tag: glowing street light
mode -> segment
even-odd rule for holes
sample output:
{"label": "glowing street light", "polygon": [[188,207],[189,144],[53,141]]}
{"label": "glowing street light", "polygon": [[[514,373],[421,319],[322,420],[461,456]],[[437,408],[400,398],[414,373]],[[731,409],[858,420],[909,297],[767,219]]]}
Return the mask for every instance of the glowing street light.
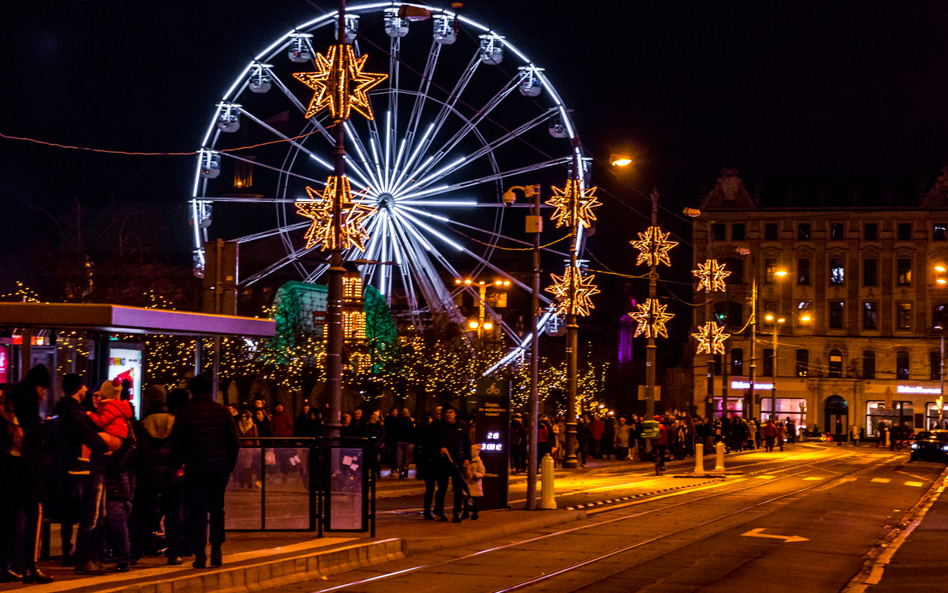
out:
{"label": "glowing street light", "polygon": [[612,154],[610,157],[610,161],[612,166],[617,166],[621,167],[630,165],[633,161],[630,155],[622,154]]}

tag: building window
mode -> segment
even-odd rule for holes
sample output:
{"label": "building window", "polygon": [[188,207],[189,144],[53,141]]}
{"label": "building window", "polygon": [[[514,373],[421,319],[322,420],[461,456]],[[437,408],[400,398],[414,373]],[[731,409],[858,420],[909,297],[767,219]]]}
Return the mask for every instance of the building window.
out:
{"label": "building window", "polygon": [[933,322],[932,329],[942,329],[945,327],[944,324],[946,320],[946,311],[948,311],[948,306],[944,305],[936,305],[933,310]]}
{"label": "building window", "polygon": [[898,241],[912,241],[912,223],[898,223]]}
{"label": "building window", "polygon": [[797,301],[797,318],[799,323],[802,324],[808,323],[813,320],[812,309],[812,301]]}
{"label": "building window", "polygon": [[830,259],[830,285],[844,285],[844,259]]}
{"label": "building window", "polygon": [[829,354],[829,367],[828,376],[831,378],[842,378],[842,374],[843,364],[841,351],[837,349],[832,349]]}
{"label": "building window", "polygon": [[811,263],[809,259],[798,259],[798,285],[810,285],[810,263]]}
{"label": "building window", "polygon": [[909,365],[909,351],[897,351],[897,379],[902,380],[907,380],[910,378]]}
{"label": "building window", "polygon": [[897,263],[898,273],[898,284],[903,286],[907,285],[911,285],[912,277],[912,259],[898,259]]}
{"label": "building window", "polygon": [[764,281],[766,284],[770,284],[774,283],[775,279],[776,265],[776,259],[764,259],[765,267],[765,274]]}
{"label": "building window", "polygon": [[830,240],[844,240],[844,223],[830,223]]}
{"label": "building window", "polygon": [[798,349],[796,352],[796,377],[808,377],[808,366],[809,352],[805,349]]}
{"label": "building window", "polygon": [[712,230],[713,240],[718,241],[726,241],[726,224],[716,223],[711,225]]}
{"label": "building window", "polygon": [[778,240],[778,225],[775,223],[765,223],[765,240],[770,241],[774,241]]}
{"label": "building window", "polygon": [[745,227],[744,223],[734,223],[732,226],[732,241],[745,241]]}
{"label": "building window", "polygon": [[774,376],[774,349],[764,349],[763,354],[763,366],[762,375],[770,377]]}
{"label": "building window", "polygon": [[911,302],[897,302],[897,329],[902,330],[912,330],[912,306]]}
{"label": "building window", "polygon": [[844,301],[830,301],[829,327],[832,329],[844,329]]}
{"label": "building window", "polygon": [[744,376],[743,367],[743,350],[740,348],[733,348],[731,351],[731,376]]}
{"label": "building window", "polygon": [[876,302],[866,301],[863,308],[863,329],[874,330],[878,328],[878,306]]}
{"label": "building window", "polygon": [[863,282],[864,286],[876,286],[878,281],[877,274],[877,259],[866,259],[864,262],[864,280]]}
{"label": "building window", "polygon": [[876,241],[878,237],[878,227],[877,223],[866,223],[864,226],[864,236],[865,240],[870,241]]}
{"label": "building window", "polygon": [[811,238],[811,227],[810,223],[799,223],[798,226],[798,240],[803,241],[809,241]]}
{"label": "building window", "polygon": [[941,353],[939,349],[934,351],[930,351],[930,380],[935,381],[941,379]]}
{"label": "building window", "polygon": [[875,351],[863,351],[863,379],[875,379]]}
{"label": "building window", "polygon": [[948,224],[944,223],[934,223],[934,227],[933,240],[938,241],[944,241],[948,240]]}

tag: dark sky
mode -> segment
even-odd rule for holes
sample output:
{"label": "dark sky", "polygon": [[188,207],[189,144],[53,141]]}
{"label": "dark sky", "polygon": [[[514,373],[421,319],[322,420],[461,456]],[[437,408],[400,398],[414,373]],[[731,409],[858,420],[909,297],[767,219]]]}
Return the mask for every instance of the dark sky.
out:
{"label": "dark sky", "polygon": [[[745,178],[829,176],[852,177],[893,176],[932,181],[948,158],[948,5],[942,2],[598,2],[469,0],[464,11],[510,38],[546,71],[573,112],[587,151],[604,162],[612,151],[631,150],[637,155],[637,168],[620,184],[605,167],[593,170],[605,201],[622,199],[626,205],[606,204],[611,215],[601,230],[605,237],[644,224],[645,195],[656,184],[669,211],[679,212],[726,168],[737,168]],[[336,5],[319,0],[204,0],[200,2],[123,2],[105,0],[44,3],[19,2],[5,7],[0,27],[4,88],[0,96],[0,133],[58,143],[134,152],[187,152],[197,148],[213,105],[248,59],[282,32]],[[113,200],[185,202],[190,192],[192,157],[116,156],[51,148],[0,138],[0,202],[6,214],[0,232],[18,243],[35,228],[20,222],[25,201],[59,204],[75,198],[101,203]],[[611,245],[591,243],[597,253],[611,251]],[[9,281],[10,271],[0,272],[0,280]]]}

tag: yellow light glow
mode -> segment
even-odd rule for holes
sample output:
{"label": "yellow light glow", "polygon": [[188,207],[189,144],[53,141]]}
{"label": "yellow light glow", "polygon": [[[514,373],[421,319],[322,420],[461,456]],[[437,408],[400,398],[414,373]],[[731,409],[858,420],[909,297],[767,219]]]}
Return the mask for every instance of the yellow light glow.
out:
{"label": "yellow light glow", "polygon": [[556,209],[550,218],[556,222],[556,228],[566,225],[574,228],[580,225],[589,228],[591,221],[597,220],[592,210],[602,205],[594,194],[597,187],[582,190],[579,179],[570,179],[563,190],[552,186],[554,196],[546,204]]}
{"label": "yellow light glow", "polygon": [[801,321],[803,322],[807,322],[811,321],[811,319],[810,315],[804,315],[801,317]]}
{"label": "yellow light glow", "polygon": [[480,324],[476,321],[470,321],[469,324],[468,323],[470,329],[477,329],[479,325]]}
{"label": "yellow light glow", "polygon": [[724,279],[732,273],[724,270],[726,264],[719,264],[715,259],[708,259],[705,264],[698,263],[698,270],[693,270],[693,274],[699,278],[698,291],[705,290],[712,292],[718,291],[725,292],[726,290]]}
{"label": "yellow light glow", "polygon": [[[551,293],[557,298],[556,311],[557,315],[566,315],[571,314],[588,317],[590,309],[594,308],[590,296],[600,293],[599,289],[593,284],[594,274],[584,275],[568,265],[562,277],[551,274],[554,284],[544,290]],[[571,294],[575,296],[572,303],[570,299]]]}
{"label": "yellow light glow", "polygon": [[487,330],[492,330],[493,328],[493,324],[489,322],[485,322],[483,326],[484,329]]}
{"label": "yellow light glow", "polygon": [[942,273],[948,270],[944,265],[939,264],[935,266],[935,270]]}
{"label": "yellow light glow", "polygon": [[644,304],[636,304],[638,311],[627,314],[639,323],[633,337],[636,337],[644,333],[645,337],[649,338],[658,337],[668,337],[665,325],[667,321],[674,317],[674,314],[666,313],[667,305],[663,305],[659,303],[658,299],[647,299]]}
{"label": "yellow light glow", "polygon": [[512,283],[508,280],[504,280],[506,281],[503,281],[503,286],[508,286]]}
{"label": "yellow light glow", "polygon": [[724,326],[719,326],[714,322],[709,322],[703,326],[699,326],[699,332],[691,335],[699,341],[697,350],[697,354],[705,353],[710,354],[725,354],[724,341],[731,335],[724,332]]}
{"label": "yellow light glow", "polygon": [[679,243],[666,240],[671,233],[663,233],[659,227],[649,227],[645,233],[638,233],[639,241],[630,241],[631,245],[640,251],[637,260],[636,265],[645,264],[649,266],[663,264],[670,266],[669,250]]}
{"label": "yellow light glow", "polygon": [[495,283],[495,285],[502,285],[503,283],[503,281],[501,280],[496,280]]}
{"label": "yellow light glow", "polygon": [[774,272],[774,275],[778,277],[784,277],[788,275],[788,272],[785,270],[778,270]]}
{"label": "yellow light glow", "polygon": [[464,282],[465,285],[469,285],[473,283],[472,282],[470,279],[465,279]]}
{"label": "yellow light glow", "polygon": [[367,92],[387,78],[387,74],[366,73],[362,71],[367,57],[367,53],[356,59],[351,45],[336,44],[331,47],[325,56],[318,53],[314,56],[318,72],[302,73],[294,73],[293,76],[308,87],[316,91],[303,117],[311,118],[328,106],[334,120],[348,119],[352,108],[370,120],[374,119]]}
{"label": "yellow light glow", "polygon": [[[310,187],[306,187],[306,192],[312,200],[296,202],[297,213],[313,221],[305,236],[307,250],[319,244],[322,250],[339,248],[344,249],[356,247],[361,251],[365,252],[365,242],[370,237],[365,229],[366,221],[376,212],[375,208],[353,199],[348,178],[343,176],[340,184],[338,176],[330,176],[323,192],[319,192]],[[340,206],[340,246],[335,245],[335,234],[333,230],[333,206],[338,199]]]}
{"label": "yellow light glow", "polygon": [[455,282],[458,286],[459,285],[463,282],[459,279],[456,279]]}
{"label": "yellow light glow", "polygon": [[948,282],[945,278],[938,278],[936,281],[937,284],[944,285]]}
{"label": "yellow light glow", "polygon": [[632,158],[628,155],[620,154],[611,154],[610,159],[612,166],[616,166],[620,167],[629,165],[633,162]]}
{"label": "yellow light glow", "polygon": [[774,320],[774,316],[771,314],[768,314],[764,316],[767,321],[772,321]]}

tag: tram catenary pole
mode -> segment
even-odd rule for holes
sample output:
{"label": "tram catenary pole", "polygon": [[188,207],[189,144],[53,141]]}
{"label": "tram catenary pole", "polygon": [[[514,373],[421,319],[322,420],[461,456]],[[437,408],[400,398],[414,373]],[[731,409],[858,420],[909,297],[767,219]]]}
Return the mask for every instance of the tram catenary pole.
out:
{"label": "tram catenary pole", "polygon": [[[577,454],[577,417],[576,413],[577,395],[578,339],[578,322],[575,310],[576,296],[576,285],[575,276],[570,276],[571,280],[568,287],[567,334],[566,356],[567,360],[567,384],[566,447],[563,464],[563,468],[576,468],[579,464]],[[573,202],[570,207],[573,238],[571,244],[569,264],[569,274],[577,276],[580,272],[578,268],[577,253],[580,245],[579,236],[581,225],[580,218],[576,215],[577,207],[576,201],[582,199],[582,192],[578,190],[571,193]],[[582,163],[578,152],[574,157],[574,179],[580,180],[582,175]]]}
{"label": "tram catenary pole", "polygon": [[[646,352],[646,419],[651,421],[655,412],[656,350],[654,332],[649,332]],[[652,257],[650,262],[649,281],[649,301],[654,303],[657,298],[657,281],[658,277],[657,268],[657,258]],[[658,228],[658,205],[659,191],[654,187],[650,196],[652,204],[651,219],[651,224],[653,228]]]}
{"label": "tram catenary pole", "polygon": [[[329,417],[326,425],[328,437],[340,437],[341,425],[341,389],[343,332],[342,319],[343,277],[346,269],[342,266],[341,231],[341,201],[343,192],[336,191],[332,209],[333,243],[330,253],[330,267],[328,271],[327,340],[326,368],[329,405]],[[335,143],[333,155],[334,176],[339,180],[339,187],[345,172],[345,117],[339,117],[333,123],[333,132]],[[341,0],[338,16],[337,43],[344,44],[346,39],[345,12],[346,6],[345,0]]]}
{"label": "tram catenary pole", "polygon": [[534,191],[534,214],[538,226],[535,228],[533,251],[533,282],[531,300],[531,325],[532,329],[531,356],[531,387],[528,403],[529,433],[527,489],[527,510],[536,510],[537,471],[538,467],[537,440],[539,416],[538,380],[539,314],[539,299],[541,267],[540,262],[540,245],[542,225],[541,212],[541,191]]}

